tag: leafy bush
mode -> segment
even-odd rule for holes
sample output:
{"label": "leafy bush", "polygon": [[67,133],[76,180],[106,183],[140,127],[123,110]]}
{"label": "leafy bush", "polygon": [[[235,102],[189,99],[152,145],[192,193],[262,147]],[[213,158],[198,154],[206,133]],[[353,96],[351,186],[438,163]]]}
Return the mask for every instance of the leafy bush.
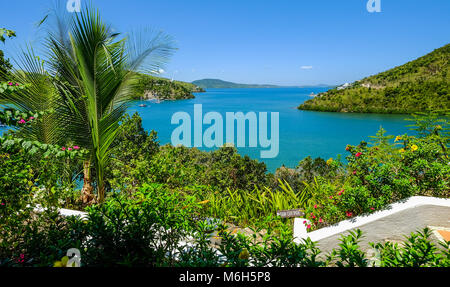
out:
{"label": "leafy bush", "polygon": [[242,157],[234,147],[224,147],[209,153],[200,151],[194,148],[166,146],[161,147],[160,152],[153,157],[149,174],[150,174],[150,181],[164,183],[174,187],[190,186],[193,182],[199,184],[214,187],[224,192],[226,188],[237,189],[252,190],[255,185],[265,182],[266,174],[266,168],[265,164],[251,159],[247,156]]}
{"label": "leafy bush", "polygon": [[127,114],[123,117],[119,134],[116,138],[113,144],[112,155],[112,159],[107,171],[109,180],[108,184],[112,190],[134,191],[144,183],[148,181],[148,171],[150,168],[150,161],[154,154],[158,152],[159,148],[159,144],[157,141],[157,135],[154,131],[147,133],[142,126],[142,119],[137,112],[131,117]]}
{"label": "leafy bush", "polygon": [[426,227],[422,232],[412,233],[403,243],[401,248],[398,243],[394,243],[388,242],[383,244],[379,243],[370,245],[379,253],[379,259],[378,266],[385,267],[446,267],[450,266],[450,242],[444,242],[440,243],[442,248],[440,249],[430,241],[431,231]]}
{"label": "leafy bush", "polygon": [[145,185],[131,197],[124,195],[112,196],[105,204],[88,208],[89,220],[82,226],[75,227],[85,231],[88,236],[85,242],[85,251],[82,255],[83,263],[89,266],[156,266],[173,265],[174,250],[185,239],[192,228],[194,217],[198,212],[198,207],[193,198],[181,198],[177,194],[169,192],[157,185]]}
{"label": "leafy bush", "polygon": [[348,177],[344,178],[336,178],[331,181],[319,176],[313,184],[306,184],[307,188],[312,196],[306,217],[313,223],[309,227],[314,229],[338,222],[343,219],[366,213],[371,213],[382,208],[391,203],[416,195],[441,197],[448,198],[450,194],[449,178],[450,172],[450,167],[447,149],[449,137],[448,132],[448,121],[432,116],[427,118],[419,117],[415,119],[415,130],[419,132],[417,136],[386,136],[384,128],[380,130],[370,143],[362,142],[357,146],[347,146],[346,150],[351,154],[347,158]]}

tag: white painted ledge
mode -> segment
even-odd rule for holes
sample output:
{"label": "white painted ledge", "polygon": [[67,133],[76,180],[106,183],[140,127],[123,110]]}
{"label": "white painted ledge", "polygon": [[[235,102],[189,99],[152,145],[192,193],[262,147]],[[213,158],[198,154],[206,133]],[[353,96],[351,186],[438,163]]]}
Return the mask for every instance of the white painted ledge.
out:
{"label": "white painted ledge", "polygon": [[368,215],[355,217],[348,220],[342,221],[335,225],[327,227],[308,233],[303,223],[304,219],[296,218],[297,224],[294,224],[294,241],[298,243],[309,237],[313,241],[318,241],[328,237],[348,231],[369,223],[374,222],[380,219],[397,213],[409,209],[421,206],[430,205],[446,207],[450,207],[450,199],[418,196],[415,196],[403,201],[391,204],[384,209]]}
{"label": "white painted ledge", "polygon": [[[58,211],[60,215],[65,217],[74,216],[78,216],[82,219],[87,219],[88,217],[88,213],[80,211],[73,210],[67,209],[58,209]],[[37,206],[33,209],[37,212],[43,212],[44,210],[41,206]]]}

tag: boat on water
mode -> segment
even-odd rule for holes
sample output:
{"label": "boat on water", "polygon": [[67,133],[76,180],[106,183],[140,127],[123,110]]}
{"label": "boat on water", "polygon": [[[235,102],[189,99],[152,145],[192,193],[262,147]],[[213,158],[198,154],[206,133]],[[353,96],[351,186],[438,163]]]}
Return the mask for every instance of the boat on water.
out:
{"label": "boat on water", "polygon": [[147,107],[147,104],[145,103],[143,103],[143,97],[141,96],[140,98],[141,104],[139,104],[139,107]]}
{"label": "boat on water", "polygon": [[317,95],[313,92],[308,96],[313,97],[315,97]]}

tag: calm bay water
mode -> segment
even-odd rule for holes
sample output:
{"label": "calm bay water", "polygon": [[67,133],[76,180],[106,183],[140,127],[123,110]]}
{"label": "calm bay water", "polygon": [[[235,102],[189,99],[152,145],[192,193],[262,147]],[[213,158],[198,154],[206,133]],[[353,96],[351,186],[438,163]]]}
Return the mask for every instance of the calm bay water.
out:
{"label": "calm bay water", "polygon": [[[193,121],[194,104],[203,104],[203,115],[211,111],[219,112],[223,117],[225,123],[225,112],[279,112],[280,122],[279,128],[280,132],[279,138],[280,142],[279,153],[277,157],[272,159],[260,159],[260,148],[238,148],[240,153],[265,162],[270,172],[283,165],[294,168],[300,160],[309,155],[313,157],[334,158],[339,154],[345,157],[346,153],[345,148],[347,144],[357,145],[363,140],[368,141],[370,135],[375,135],[381,126],[390,134],[395,135],[403,134],[411,131],[405,126],[411,123],[404,120],[408,116],[400,115],[354,114],[300,111],[295,108],[310,97],[311,92],[317,93],[322,92],[327,88],[278,88],[276,89],[211,89],[204,93],[196,94],[196,99],[163,102],[158,104],[151,103],[146,107],[138,107],[141,102],[137,102],[130,108],[130,113],[139,112],[143,120],[144,128],[149,131],[153,129],[158,132],[158,138],[161,144],[170,143],[172,131],[179,125],[171,125],[171,118],[173,114],[180,111],[189,113]],[[203,131],[210,126],[203,125]],[[205,147],[201,150],[210,150]]]}
{"label": "calm bay water", "polygon": [[[357,145],[363,140],[368,141],[370,136],[375,135],[381,126],[387,130],[388,134],[399,135],[411,131],[405,126],[410,123],[405,121],[406,115],[355,114],[300,111],[295,108],[310,97],[311,92],[317,93],[322,92],[327,88],[278,88],[276,89],[211,89],[204,93],[197,94],[195,99],[162,102],[158,104],[147,102],[148,107],[139,107],[140,102],[135,102],[130,109],[129,113],[139,112],[143,120],[143,126],[148,131],[153,130],[157,131],[160,144],[170,143],[172,132],[178,125],[171,125],[171,118],[173,114],[180,111],[189,113],[193,121],[194,104],[203,104],[203,115],[211,111],[219,112],[225,120],[225,112],[279,112],[280,121],[279,126],[279,153],[277,157],[272,159],[260,159],[260,148],[238,148],[240,153],[265,162],[269,171],[273,172],[282,165],[293,168],[297,165],[299,161],[309,155],[313,157],[334,158],[339,154],[346,156],[345,148],[347,144]],[[0,134],[7,129],[0,127]],[[209,126],[205,125],[203,131]],[[211,150],[206,148],[200,148],[204,150]]]}

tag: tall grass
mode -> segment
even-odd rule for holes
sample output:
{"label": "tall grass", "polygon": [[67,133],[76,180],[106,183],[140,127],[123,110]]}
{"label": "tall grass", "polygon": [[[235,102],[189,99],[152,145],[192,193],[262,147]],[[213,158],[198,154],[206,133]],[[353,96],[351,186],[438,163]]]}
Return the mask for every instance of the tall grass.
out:
{"label": "tall grass", "polygon": [[270,215],[275,216],[278,210],[297,209],[305,208],[310,197],[308,191],[295,192],[287,182],[279,180],[279,189],[275,190],[265,187],[255,187],[251,192],[239,189],[235,190],[227,189],[225,194],[217,192],[206,194],[205,213],[213,217],[218,218],[241,225],[248,225],[256,222]]}

